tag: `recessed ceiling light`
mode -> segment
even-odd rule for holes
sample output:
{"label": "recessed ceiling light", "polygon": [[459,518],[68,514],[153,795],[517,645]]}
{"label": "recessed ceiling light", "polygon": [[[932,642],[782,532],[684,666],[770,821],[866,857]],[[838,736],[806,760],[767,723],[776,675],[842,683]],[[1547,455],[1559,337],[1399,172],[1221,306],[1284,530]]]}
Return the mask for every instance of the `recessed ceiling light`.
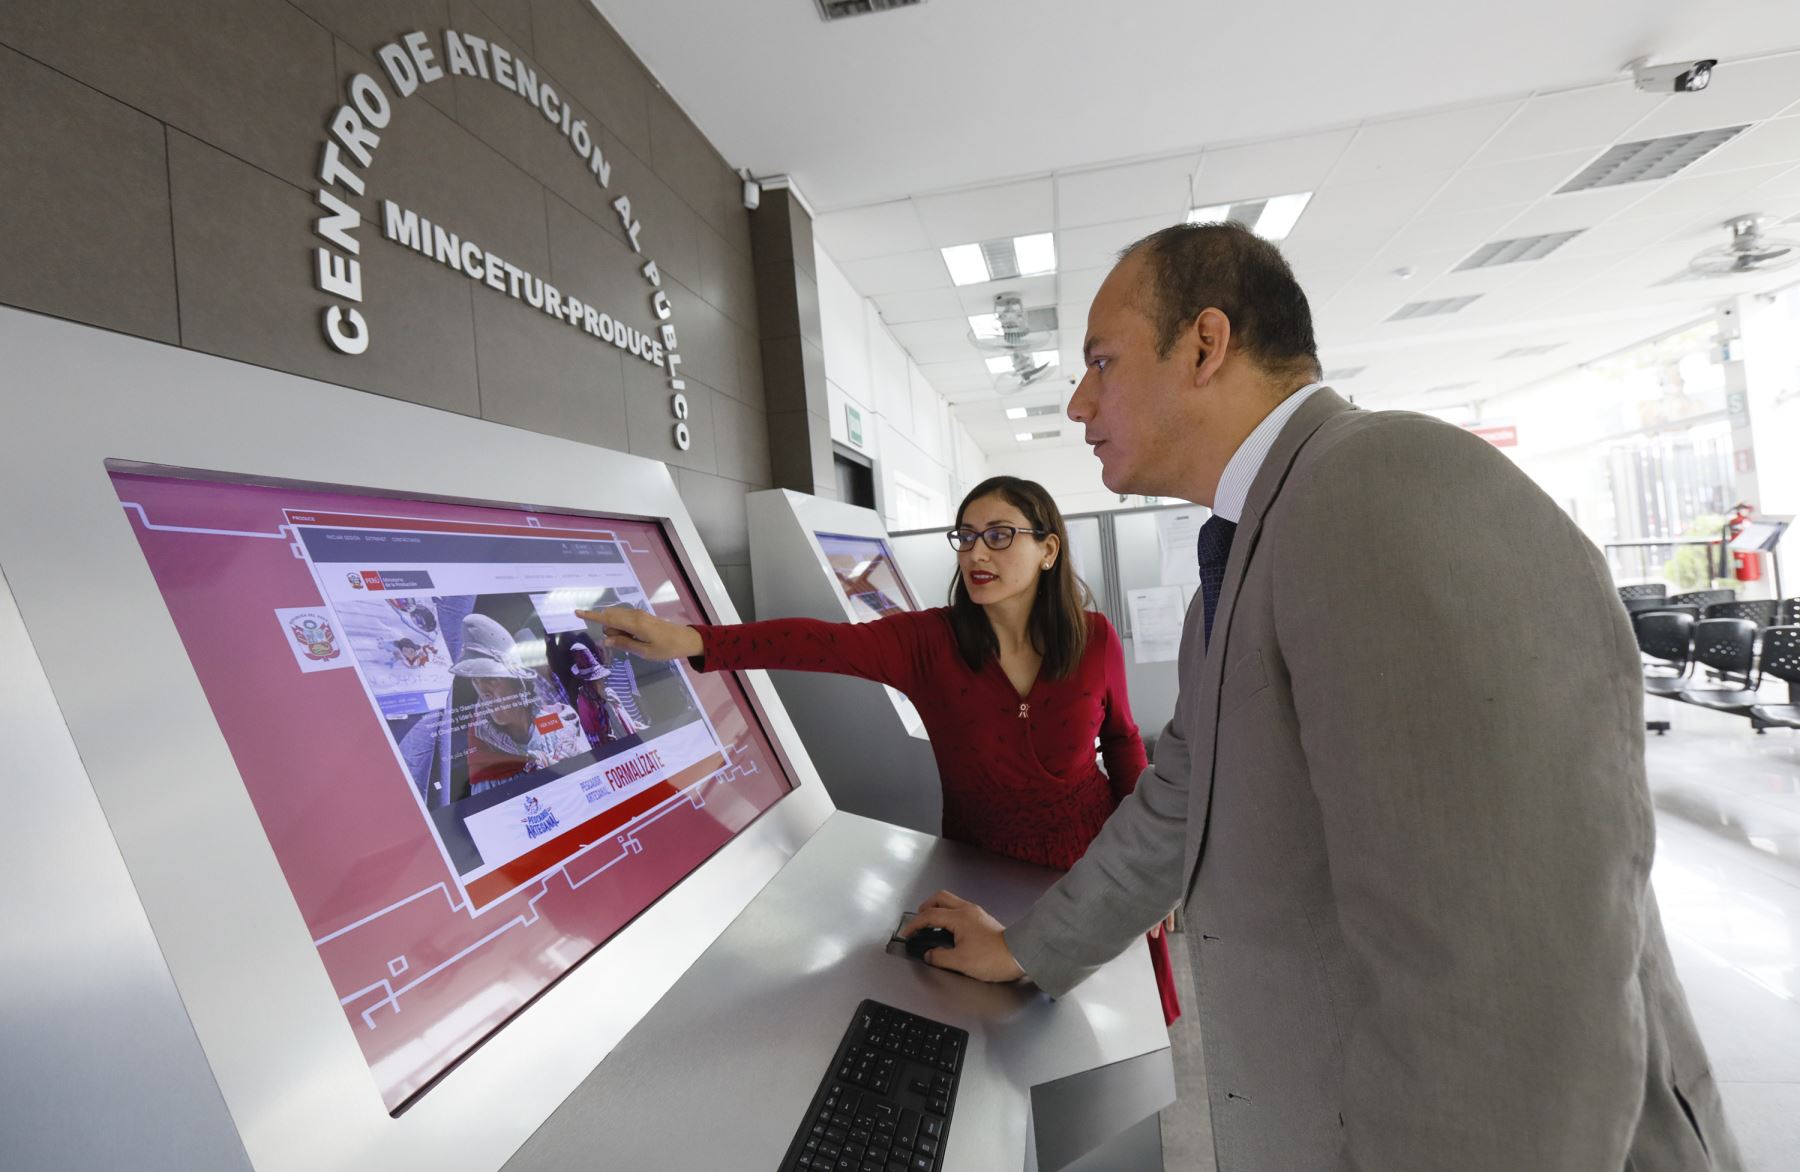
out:
{"label": "recessed ceiling light", "polygon": [[1015,440],[1018,442],[1031,442],[1033,438],[1033,433],[1029,432],[1020,432],[1015,434]]}
{"label": "recessed ceiling light", "polygon": [[1031,352],[1032,365],[1047,365],[1056,363],[1059,359],[1059,352],[1054,350],[1040,350]]}
{"label": "recessed ceiling light", "polygon": [[987,267],[979,244],[965,244],[942,249],[942,255],[955,285],[960,286],[984,282],[989,279]]}
{"label": "recessed ceiling light", "polygon": [[960,286],[1054,273],[1056,269],[1054,236],[1050,233],[1036,234],[947,247],[940,250],[955,285]]}
{"label": "recessed ceiling light", "polygon": [[1006,410],[1005,414],[1008,419],[1017,420],[1026,418],[1027,412],[1025,408],[1021,407],[1013,407]]}
{"label": "recessed ceiling light", "polygon": [[996,376],[1010,373],[1013,369],[1013,363],[1011,355],[992,356],[985,360],[988,371]]}
{"label": "recessed ceiling light", "polygon": [[994,313],[970,315],[968,319],[973,335],[978,338],[987,339],[999,338],[1003,336],[1003,331],[1000,323],[998,314]]}
{"label": "recessed ceiling light", "polygon": [[1314,193],[1303,192],[1194,208],[1188,214],[1186,223],[1195,224],[1229,221],[1241,224],[1262,238],[1275,242],[1282,240],[1291,232]]}
{"label": "recessed ceiling light", "polygon": [[1051,430],[1047,431],[1025,432],[1015,433],[1015,440],[1022,443],[1060,438],[1061,434],[1060,430]]}
{"label": "recessed ceiling light", "polygon": [[1017,259],[1018,275],[1026,277],[1056,272],[1056,255],[1053,233],[1042,233],[1014,238],[1013,245]]}

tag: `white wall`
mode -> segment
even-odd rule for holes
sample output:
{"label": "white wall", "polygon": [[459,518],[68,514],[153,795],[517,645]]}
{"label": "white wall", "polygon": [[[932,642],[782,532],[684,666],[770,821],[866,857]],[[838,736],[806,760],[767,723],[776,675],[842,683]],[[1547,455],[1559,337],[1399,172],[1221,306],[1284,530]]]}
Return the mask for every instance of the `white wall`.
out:
{"label": "white wall", "polygon": [[[965,491],[989,475],[988,461],[881,320],[874,304],[861,296],[827,254],[815,248],[833,440],[871,456],[876,464],[884,520],[891,529],[910,529],[947,523]],[[851,443],[846,405],[854,405],[862,416],[862,443]]]}
{"label": "white wall", "polygon": [[1016,451],[989,456],[990,474],[1016,476],[1038,482],[1046,488],[1065,515],[1113,510],[1141,506],[1144,498],[1133,496],[1122,502],[1117,494],[1107,489],[1101,479],[1101,463],[1086,445],[1062,446],[1033,450],[1023,445]]}

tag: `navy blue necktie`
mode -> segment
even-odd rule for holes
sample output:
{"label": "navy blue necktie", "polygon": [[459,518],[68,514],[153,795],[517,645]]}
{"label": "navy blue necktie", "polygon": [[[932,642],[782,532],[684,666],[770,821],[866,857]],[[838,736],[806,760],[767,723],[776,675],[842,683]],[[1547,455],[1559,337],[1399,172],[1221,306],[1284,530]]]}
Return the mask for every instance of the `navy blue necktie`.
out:
{"label": "navy blue necktie", "polygon": [[1215,514],[1204,523],[1199,533],[1197,544],[1197,553],[1203,598],[1204,630],[1208,644],[1233,539],[1237,524]]}

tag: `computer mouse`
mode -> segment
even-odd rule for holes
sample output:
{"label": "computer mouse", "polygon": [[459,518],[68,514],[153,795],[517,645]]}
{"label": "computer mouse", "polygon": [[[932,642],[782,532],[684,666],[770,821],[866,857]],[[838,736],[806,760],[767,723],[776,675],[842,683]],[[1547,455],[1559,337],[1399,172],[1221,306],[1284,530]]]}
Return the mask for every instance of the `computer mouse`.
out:
{"label": "computer mouse", "polygon": [[921,929],[906,939],[905,946],[908,955],[917,960],[923,960],[927,952],[935,948],[953,948],[955,943],[954,935],[949,929],[938,927],[927,927]]}

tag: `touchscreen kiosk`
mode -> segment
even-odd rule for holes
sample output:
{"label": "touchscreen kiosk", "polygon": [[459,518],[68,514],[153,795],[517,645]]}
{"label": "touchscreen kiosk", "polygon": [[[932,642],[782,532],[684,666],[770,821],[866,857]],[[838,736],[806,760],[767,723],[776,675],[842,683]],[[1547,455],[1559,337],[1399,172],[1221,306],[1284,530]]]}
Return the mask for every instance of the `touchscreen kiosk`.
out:
{"label": "touchscreen kiosk", "polygon": [[[1087,1098],[1111,1106],[1084,1145],[1133,1128],[1173,1097],[1172,1070],[1148,953],[1139,944],[1063,1000],[940,974],[883,950],[899,914],[942,887],[967,892],[1010,920],[1053,881],[1054,874],[836,809],[767,673],[710,673],[613,654],[589,640],[575,608],[631,604],[678,621],[739,621],[666,468],[656,462],[66,322],[0,308],[0,343],[15,388],[0,442],[0,730],[9,750],[0,846],[13,880],[0,887],[0,1070],[16,1088],[0,1128],[0,1168],[239,1172],[522,1172],[567,1167],[767,1168],[781,1160],[854,1008],[867,997],[970,1030],[948,1172],[1025,1166],[1032,1087],[1084,1072],[1107,1083]],[[912,601],[869,548],[842,548],[851,602],[809,527],[806,555],[837,609]],[[819,532],[879,539],[839,517]],[[1123,1092],[1119,1071],[1148,1073],[1148,1090]],[[865,728],[864,767],[888,750]],[[878,688],[871,699],[896,731],[896,710]]]}
{"label": "touchscreen kiosk", "polygon": [[[758,619],[802,617],[834,622],[866,622],[920,607],[892,552],[892,545],[879,515],[872,510],[786,490],[771,490],[748,497],[753,585]],[[922,721],[910,699],[892,687],[852,678],[785,671],[773,673],[777,686],[838,808],[935,835],[940,831],[942,803],[937,771]]]}

